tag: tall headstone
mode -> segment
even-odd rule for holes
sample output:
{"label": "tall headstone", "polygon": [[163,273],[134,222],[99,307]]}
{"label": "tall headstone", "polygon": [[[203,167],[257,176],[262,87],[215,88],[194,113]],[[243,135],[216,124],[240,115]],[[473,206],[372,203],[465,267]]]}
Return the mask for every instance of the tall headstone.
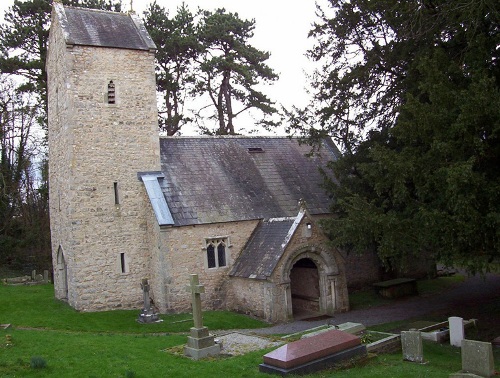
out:
{"label": "tall headstone", "polygon": [[401,331],[401,340],[403,355],[404,360],[413,362],[422,363],[424,362],[422,341],[421,332],[414,330],[408,331]]}
{"label": "tall headstone", "polygon": [[462,359],[462,370],[457,373],[451,374],[449,378],[476,377],[485,377],[487,378],[495,376],[493,352],[491,343],[464,339],[462,342],[462,349],[461,353]]}
{"label": "tall headstone", "polygon": [[204,293],[204,286],[199,284],[199,279],[197,274],[190,274],[190,285],[186,286],[187,291],[191,293],[192,301],[192,307],[194,326],[190,330],[190,336],[188,336],[187,345],[184,349],[184,354],[196,360],[206,357],[218,355],[220,352],[220,345],[215,343],[214,336],[209,335],[208,328],[203,326],[203,322],[201,306],[201,294]]}
{"label": "tall headstone", "polygon": [[450,344],[451,345],[457,347],[461,347],[462,340],[464,339],[464,327],[463,318],[459,317],[449,317]]}
{"label": "tall headstone", "polygon": [[158,314],[154,310],[151,305],[151,300],[149,295],[150,287],[149,283],[147,278],[143,278],[141,283],[141,287],[143,291],[143,308],[137,320],[138,322],[143,323],[151,323],[160,321]]}

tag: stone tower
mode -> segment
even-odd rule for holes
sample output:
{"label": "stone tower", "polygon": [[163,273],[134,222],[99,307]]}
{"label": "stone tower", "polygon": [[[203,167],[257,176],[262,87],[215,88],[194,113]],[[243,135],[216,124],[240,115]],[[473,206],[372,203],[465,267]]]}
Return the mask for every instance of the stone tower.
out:
{"label": "stone tower", "polygon": [[148,247],[147,220],[151,210],[144,188],[137,175],[140,171],[160,171],[155,86],[154,57],[155,46],[140,20],[136,15],[66,7],[55,2],[53,6],[47,63],[48,89],[50,216],[56,298],[67,300],[76,309],[93,311],[121,307],[126,308],[139,307],[142,297],[140,283],[150,269],[150,251]]}

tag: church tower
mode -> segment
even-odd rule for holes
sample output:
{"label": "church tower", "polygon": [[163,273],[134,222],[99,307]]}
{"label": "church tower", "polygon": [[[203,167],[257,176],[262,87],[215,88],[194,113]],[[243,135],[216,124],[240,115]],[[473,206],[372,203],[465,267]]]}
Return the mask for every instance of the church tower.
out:
{"label": "church tower", "polygon": [[50,216],[56,298],[64,299],[77,310],[94,311],[121,307],[126,308],[139,307],[142,299],[140,283],[149,270],[150,251],[147,230],[148,215],[151,211],[143,185],[138,178],[138,172],[161,170],[158,138],[154,58],[155,46],[140,20],[136,15],[68,7],[54,1],[47,59],[48,91]]}

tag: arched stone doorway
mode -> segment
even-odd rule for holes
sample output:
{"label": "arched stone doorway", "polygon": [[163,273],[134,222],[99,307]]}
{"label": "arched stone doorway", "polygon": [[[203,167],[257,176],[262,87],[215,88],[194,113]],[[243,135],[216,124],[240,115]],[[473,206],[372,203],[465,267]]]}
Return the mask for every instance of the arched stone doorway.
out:
{"label": "arched stone doorway", "polygon": [[319,276],[319,272],[318,268],[313,260],[309,258],[300,258],[293,266],[290,272],[290,286],[292,302],[292,311],[294,318],[299,318],[314,314],[319,313],[320,309],[320,297]]}
{"label": "arched stone doorway", "polygon": [[[303,245],[288,252],[280,269],[280,284],[284,298],[283,303],[286,320],[304,318],[296,313],[300,305],[297,299],[300,296],[310,297],[306,305],[311,309],[317,309],[316,315],[332,315],[336,312],[348,311],[349,307],[348,295],[342,258],[338,252],[322,244],[315,245]],[[308,275],[306,269],[310,270]]]}
{"label": "arched stone doorway", "polygon": [[60,245],[58,249],[57,256],[56,289],[59,294],[60,292],[60,299],[64,300],[68,300],[68,292],[67,271],[67,267],[62,247]]}

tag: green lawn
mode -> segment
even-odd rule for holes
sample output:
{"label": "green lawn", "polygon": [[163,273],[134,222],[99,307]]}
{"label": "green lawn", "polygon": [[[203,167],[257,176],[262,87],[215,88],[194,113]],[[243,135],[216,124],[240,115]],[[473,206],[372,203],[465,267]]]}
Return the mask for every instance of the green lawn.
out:
{"label": "green lawn", "polygon": [[[417,281],[417,286],[419,295],[427,295],[438,292],[442,292],[464,281],[465,277],[459,274],[446,277],[441,277],[434,279],[421,280]],[[392,303],[392,299],[384,298],[377,294],[373,288],[369,288],[367,289],[355,292],[349,294],[350,306],[352,310],[372,307]]]}
{"label": "green lawn", "polygon": [[[164,323],[149,325],[135,323],[139,311],[116,311],[96,313],[78,313],[64,303],[54,300],[51,285],[35,286],[0,286],[0,323],[11,323],[14,327],[0,331],[0,377],[199,377],[267,377],[258,371],[258,366],[267,350],[253,352],[240,357],[222,357],[199,361],[195,361],[166,351],[172,347],[181,347],[186,341],[186,331],[192,326],[191,322],[174,323],[189,318],[188,314],[163,317]],[[424,355],[428,363],[424,365],[403,362],[401,353],[387,354],[373,357],[359,366],[353,367],[340,371],[327,371],[315,374],[310,377],[445,377],[461,368],[460,351],[450,346],[424,343]],[[225,312],[206,312],[203,317],[210,329],[243,328],[262,327],[262,323],[244,316]],[[34,356],[47,363],[45,368],[36,369],[29,366]],[[496,348],[495,357],[498,365],[500,354]],[[13,344],[7,347],[8,336]]]}

